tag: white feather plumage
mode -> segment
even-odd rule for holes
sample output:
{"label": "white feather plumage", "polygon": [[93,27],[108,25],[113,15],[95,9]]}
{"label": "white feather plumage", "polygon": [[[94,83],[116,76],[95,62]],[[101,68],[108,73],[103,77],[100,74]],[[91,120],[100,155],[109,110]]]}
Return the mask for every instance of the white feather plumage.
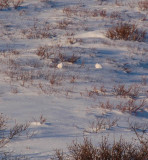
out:
{"label": "white feather plumage", "polygon": [[61,69],[63,66],[62,62],[61,64],[60,62],[57,66],[57,68]]}
{"label": "white feather plumage", "polygon": [[96,63],[95,66],[96,69],[102,69],[102,66],[100,64]]}

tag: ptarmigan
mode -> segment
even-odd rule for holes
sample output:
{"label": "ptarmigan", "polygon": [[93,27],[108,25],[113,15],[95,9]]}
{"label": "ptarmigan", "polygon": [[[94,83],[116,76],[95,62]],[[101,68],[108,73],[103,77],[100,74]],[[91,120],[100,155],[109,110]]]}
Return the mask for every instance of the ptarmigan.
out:
{"label": "ptarmigan", "polygon": [[61,69],[63,66],[62,62],[61,64],[60,62],[57,66],[57,68]]}
{"label": "ptarmigan", "polygon": [[102,66],[100,64],[96,63],[95,66],[96,69],[102,69]]}

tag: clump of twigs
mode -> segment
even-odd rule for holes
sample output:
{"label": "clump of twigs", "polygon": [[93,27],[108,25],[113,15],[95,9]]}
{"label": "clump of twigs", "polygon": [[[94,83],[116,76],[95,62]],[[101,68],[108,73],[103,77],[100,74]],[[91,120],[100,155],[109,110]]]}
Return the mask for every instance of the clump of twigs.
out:
{"label": "clump of twigs", "polygon": [[145,40],[146,32],[143,30],[139,30],[135,24],[123,23],[118,23],[118,24],[108,29],[106,35],[109,38],[115,40],[124,40],[128,41],[126,40],[133,41],[140,41],[140,42]]}

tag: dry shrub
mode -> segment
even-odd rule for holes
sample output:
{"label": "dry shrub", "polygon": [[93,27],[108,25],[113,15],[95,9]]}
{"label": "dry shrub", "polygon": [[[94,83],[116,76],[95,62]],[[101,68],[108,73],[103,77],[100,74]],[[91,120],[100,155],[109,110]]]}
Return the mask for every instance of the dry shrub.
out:
{"label": "dry shrub", "polygon": [[[92,98],[97,98],[97,96],[106,96],[107,91],[105,87],[104,86],[105,85],[100,86],[99,90],[96,86],[93,86],[91,90],[88,90],[86,87],[86,96]],[[85,94],[84,93],[84,95],[85,95]]]}
{"label": "dry shrub", "polygon": [[110,110],[116,109],[115,108],[115,106],[108,101],[106,102],[100,102],[99,107],[102,107],[100,108],[107,110],[105,109]]}
{"label": "dry shrub", "polygon": [[124,98],[129,97],[133,99],[139,98],[138,97],[140,93],[140,87],[136,85],[132,85],[128,87],[127,87],[124,85],[116,85],[118,86],[114,86],[113,91],[113,93],[114,95],[124,97]]}
{"label": "dry shrub", "polygon": [[110,110],[116,109],[122,112],[126,112],[130,114],[136,114],[138,112],[142,112],[144,109],[146,105],[146,101],[144,99],[139,101],[137,100],[129,99],[131,100],[129,100],[126,102],[122,102],[118,104],[114,105],[109,102],[111,101],[104,102],[100,102],[98,106],[97,107],[107,110],[105,109]]}
{"label": "dry shrub", "polygon": [[50,159],[52,160],[68,160],[62,150],[56,149],[55,151],[55,155]]}
{"label": "dry shrub", "polygon": [[144,151],[145,149],[145,153],[148,153],[148,124],[146,123],[132,122],[129,121],[129,129],[134,132],[140,144],[142,144],[143,148]]}
{"label": "dry shrub", "polygon": [[13,6],[16,10],[19,6],[20,8],[20,5],[25,1],[23,0],[13,0],[12,3]]}
{"label": "dry shrub", "polygon": [[79,58],[80,60],[80,57],[73,54],[72,56],[63,56],[63,58],[61,59],[63,62],[76,63]]}
{"label": "dry shrub", "polygon": [[68,38],[67,39],[67,43],[70,44],[74,44],[78,42],[79,40],[79,39],[72,37]]}
{"label": "dry shrub", "polygon": [[41,46],[37,49],[36,54],[42,58],[45,59],[45,58],[49,58],[53,53],[51,51],[49,46],[45,45],[46,46]]}
{"label": "dry shrub", "polygon": [[28,129],[28,128],[30,125],[30,123],[28,122],[24,124],[20,124],[16,123],[11,127],[13,128],[9,128],[7,122],[8,124],[8,118],[1,113],[0,116],[0,159],[3,160],[27,160],[27,157],[19,155],[20,156],[16,155],[12,155],[14,154],[11,152],[6,152],[5,148],[4,147],[11,142],[11,141],[20,136],[24,133],[27,133]]}
{"label": "dry shrub", "polygon": [[48,3],[52,0],[40,0],[40,2],[47,3]]}
{"label": "dry shrub", "polygon": [[52,46],[46,46],[48,45],[41,46],[36,50],[36,54],[42,58],[43,59],[49,59],[49,58],[55,63],[56,61],[56,63],[60,60],[62,59],[63,55],[61,52],[62,52],[62,46],[57,44],[58,45]]}
{"label": "dry shrub", "polygon": [[100,95],[98,90],[95,85],[92,89],[93,90],[90,90],[86,89],[86,94],[88,97],[95,98],[95,97]]}
{"label": "dry shrub", "polygon": [[142,144],[138,146],[135,144],[126,142],[122,139],[120,139],[117,143],[116,141],[112,144],[114,145],[110,145],[106,137],[102,142],[99,148],[99,159],[97,160],[109,160],[107,159],[114,160],[132,160],[130,159],[137,160],[146,160],[147,156],[148,156],[148,152],[145,153],[145,150],[143,150],[143,146]]}
{"label": "dry shrub", "polygon": [[89,123],[89,129],[85,129],[84,132],[93,133],[97,133],[102,130],[109,130],[113,127],[116,126],[119,119],[117,118],[112,119],[105,117],[98,117],[100,118],[95,118],[97,119]]}
{"label": "dry shrub", "polygon": [[30,124],[30,123],[21,124],[17,124],[17,122],[13,127],[9,129],[7,124],[8,120],[8,118],[2,114],[0,114],[0,149],[2,148],[7,144],[13,139],[16,137],[20,136],[20,134],[27,130]]}
{"label": "dry shrub", "polygon": [[11,89],[11,93],[16,94],[18,93],[18,88],[14,86],[12,86]]}
{"label": "dry shrub", "polygon": [[35,21],[32,27],[27,29],[23,29],[22,31],[22,35],[23,34],[29,39],[37,39],[50,38],[55,36],[55,33],[52,32],[52,27],[54,27],[46,22],[44,22],[41,24],[40,25],[38,21]]}
{"label": "dry shrub", "polygon": [[49,77],[49,81],[51,86],[54,85],[60,85],[63,79],[63,75],[60,75],[56,73],[52,73]]}
{"label": "dry shrub", "polygon": [[83,9],[79,6],[73,6],[71,7],[67,7],[63,9],[63,13],[66,14],[67,17],[78,16],[80,17],[84,16],[84,11],[86,15],[86,13],[84,9],[82,10]]}
{"label": "dry shrub", "polygon": [[91,16],[95,17],[99,15],[100,11],[98,10],[91,11],[91,10],[83,8],[84,7],[80,7],[80,5],[76,5],[78,6],[68,7],[67,7],[63,9],[63,13],[68,17],[76,16],[79,17],[86,17]]}
{"label": "dry shrub", "polygon": [[96,17],[99,15],[100,15],[100,10],[96,9],[92,11],[91,12],[91,16]]}
{"label": "dry shrub", "polygon": [[0,131],[1,131],[5,129],[7,125],[6,126],[7,122],[7,118],[1,113],[0,114]]}
{"label": "dry shrub", "polygon": [[121,17],[121,16],[120,12],[114,11],[110,14],[110,18],[115,19],[117,19]]}
{"label": "dry shrub", "polygon": [[50,58],[53,63],[59,63],[57,62],[62,61],[63,57],[63,52],[62,54],[63,50],[63,49],[61,45],[57,44],[58,45],[46,46],[48,45],[41,46],[36,50],[36,54],[39,56],[44,59],[48,59]]}
{"label": "dry shrub", "polygon": [[44,124],[45,123],[47,119],[42,115],[39,117],[40,124]]}
{"label": "dry shrub", "polygon": [[0,9],[3,9],[11,7],[10,6],[10,0],[0,0]]}
{"label": "dry shrub", "polygon": [[137,41],[144,41],[145,39],[146,32],[142,30],[139,30],[135,24],[124,23],[120,23],[108,29],[107,33],[106,34],[107,37],[114,40],[122,40]]}
{"label": "dry shrub", "polygon": [[69,153],[70,154],[65,154],[59,150],[55,153],[54,158],[51,159],[54,160],[146,160],[148,156],[148,146],[142,145],[144,144],[137,145],[134,143],[129,143],[125,141],[124,141],[121,137],[119,141],[113,141],[115,142],[111,145],[108,140],[106,137],[102,139],[102,141],[98,147],[92,144],[91,140],[88,140],[88,138],[84,138],[84,139],[83,143],[79,143],[74,141],[71,146],[68,147]]}
{"label": "dry shrub", "polygon": [[70,83],[75,83],[78,78],[78,76],[74,75],[72,77],[71,75]]}
{"label": "dry shrub", "polygon": [[105,96],[107,91],[105,87],[104,86],[103,84],[101,87],[100,85],[100,92],[103,93],[101,94]]}
{"label": "dry shrub", "polygon": [[71,17],[73,14],[75,9],[70,7],[65,8],[63,9],[63,13],[65,13],[67,17]]}
{"label": "dry shrub", "polygon": [[91,141],[90,141],[86,138],[84,138],[83,144],[81,144],[77,142],[73,142],[73,144],[72,145],[68,147],[70,154],[72,157],[72,159],[77,160],[94,160],[98,157],[97,152],[98,151],[96,147],[94,146],[93,145]]}
{"label": "dry shrub", "polygon": [[100,13],[100,16],[104,18],[105,17],[107,16],[106,10],[100,10],[99,15]]}
{"label": "dry shrub", "polygon": [[117,109],[123,112],[127,112],[131,114],[135,114],[140,111],[141,112],[142,112],[144,108],[146,103],[145,100],[141,100],[138,104],[138,102],[134,100],[130,100],[125,103],[120,103],[120,104],[116,106],[116,110]]}
{"label": "dry shrub", "polygon": [[14,9],[18,9],[16,8],[20,7],[20,5],[25,1],[23,0],[0,0],[0,9],[6,9],[12,6]]}
{"label": "dry shrub", "polygon": [[97,0],[99,3],[100,6],[101,4],[102,6],[103,2],[107,2],[109,0]]}
{"label": "dry shrub", "polygon": [[145,86],[147,85],[147,77],[146,76],[142,76],[141,79],[141,84]]}
{"label": "dry shrub", "polygon": [[63,52],[62,46],[58,45],[54,46],[50,46],[44,45],[46,46],[42,46],[37,49],[36,54],[42,58],[43,59],[52,59],[50,60],[54,63],[52,64],[57,64],[59,62],[64,62],[75,63],[79,58],[80,60],[80,56],[73,55],[75,54],[69,56],[65,55],[61,52]]}
{"label": "dry shrub", "polygon": [[148,10],[148,0],[143,0],[139,2],[138,3],[138,7],[141,8],[139,9],[143,11]]}
{"label": "dry shrub", "polygon": [[66,30],[69,24],[72,24],[72,21],[69,21],[65,19],[63,20],[58,22],[57,24],[57,28],[61,29],[65,29]]}

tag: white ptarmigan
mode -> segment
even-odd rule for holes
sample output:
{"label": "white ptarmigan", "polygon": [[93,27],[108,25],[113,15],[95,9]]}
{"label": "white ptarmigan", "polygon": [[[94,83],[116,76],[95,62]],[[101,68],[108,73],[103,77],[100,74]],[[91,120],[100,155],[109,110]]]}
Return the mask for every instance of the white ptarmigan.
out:
{"label": "white ptarmigan", "polygon": [[63,66],[62,62],[61,64],[60,62],[58,65],[57,63],[57,68],[61,69]]}
{"label": "white ptarmigan", "polygon": [[100,64],[96,63],[95,66],[96,69],[102,69],[102,66]]}

